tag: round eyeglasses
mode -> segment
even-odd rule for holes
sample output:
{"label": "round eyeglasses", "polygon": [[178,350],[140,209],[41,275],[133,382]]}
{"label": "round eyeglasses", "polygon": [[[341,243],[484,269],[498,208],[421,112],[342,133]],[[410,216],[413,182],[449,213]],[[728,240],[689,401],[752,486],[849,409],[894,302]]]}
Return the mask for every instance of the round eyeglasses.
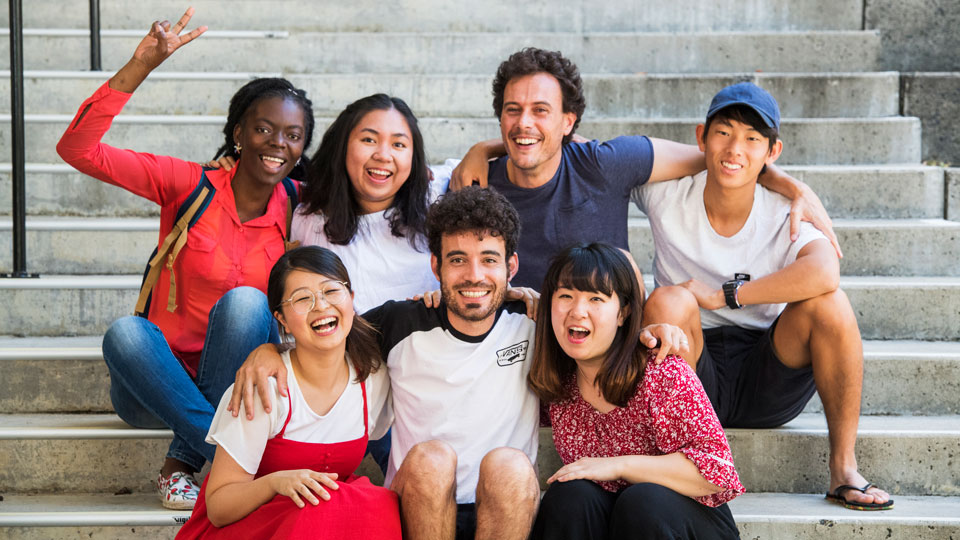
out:
{"label": "round eyeglasses", "polygon": [[348,288],[349,284],[345,282],[332,281],[327,283],[322,290],[314,291],[308,288],[302,288],[295,290],[289,298],[281,302],[280,305],[290,303],[294,311],[299,314],[304,314],[309,312],[315,308],[318,300],[323,301],[332,306],[341,304],[348,296]]}

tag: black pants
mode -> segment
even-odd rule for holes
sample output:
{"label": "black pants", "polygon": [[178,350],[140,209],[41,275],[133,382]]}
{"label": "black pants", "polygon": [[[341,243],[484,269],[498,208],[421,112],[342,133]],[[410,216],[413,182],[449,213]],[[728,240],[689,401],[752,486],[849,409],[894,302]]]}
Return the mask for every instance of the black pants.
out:
{"label": "black pants", "polygon": [[576,480],[567,482],[556,482],[549,487],[542,500],[531,538],[536,540],[677,539],[739,539],[739,532],[727,504],[712,508],[657,484],[646,483],[632,485],[617,493],[608,492],[593,482],[586,480]]}

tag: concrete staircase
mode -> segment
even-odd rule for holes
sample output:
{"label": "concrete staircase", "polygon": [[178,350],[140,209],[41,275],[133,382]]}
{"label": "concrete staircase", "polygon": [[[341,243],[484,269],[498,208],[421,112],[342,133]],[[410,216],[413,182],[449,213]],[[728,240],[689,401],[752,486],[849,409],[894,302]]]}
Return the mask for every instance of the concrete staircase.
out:
{"label": "concrete staircase", "polygon": [[[559,49],[578,63],[584,75],[588,105],[580,133],[596,139],[637,132],[690,142],[712,94],[731,81],[754,80],[777,96],[784,113],[784,168],[816,189],[832,215],[845,252],[842,286],[852,300],[865,340],[865,382],[858,458],[866,477],[893,493],[896,510],[868,515],[825,503],[827,438],[822,410],[816,397],[801,417],[778,430],[729,430],[737,466],[749,493],[731,504],[744,538],[959,538],[960,529],[960,223],[944,220],[960,197],[960,178],[950,182],[941,168],[920,165],[922,132],[918,119],[900,116],[901,75],[883,70],[879,32],[863,30],[862,0],[671,2],[663,5],[635,0],[512,3],[499,0],[455,7],[439,0],[335,3],[318,7],[293,0],[197,0],[194,25],[209,24],[213,30],[178,53],[142,86],[106,138],[114,145],[206,161],[216,148],[230,95],[252,75],[281,73],[309,91],[318,115],[318,134],[346,103],[379,90],[405,98],[422,120],[428,155],[433,162],[461,155],[474,141],[499,135],[488,88],[498,62],[526,44]],[[126,60],[152,17],[177,18],[184,6],[168,0],[150,2],[150,15],[134,0],[102,1],[105,73],[86,73],[86,3],[36,0],[26,3],[28,268],[43,275],[37,280],[0,280],[0,351],[0,538],[172,538],[188,514],[163,510],[149,490],[171,435],[168,431],[130,429],[112,413],[99,338],[113,319],[131,312],[145,259],[157,241],[157,211],[152,204],[75,172],[56,157],[53,146],[81,101]],[[646,220],[637,211],[631,219],[631,249],[643,268],[650,268],[652,244]],[[541,471],[552,472],[558,463],[548,431],[541,433]],[[0,272],[10,268],[9,224],[0,224]],[[9,163],[0,165],[0,212],[9,212]],[[9,147],[8,100],[0,100],[0,147]],[[6,38],[0,35],[0,69],[7,67]],[[0,93],[7,95],[9,82],[1,76]]]}

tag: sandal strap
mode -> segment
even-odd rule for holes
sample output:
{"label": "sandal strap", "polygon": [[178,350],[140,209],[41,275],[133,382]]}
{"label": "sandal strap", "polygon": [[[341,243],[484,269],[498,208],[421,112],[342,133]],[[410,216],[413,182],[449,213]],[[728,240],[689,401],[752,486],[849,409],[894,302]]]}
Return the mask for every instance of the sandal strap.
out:
{"label": "sandal strap", "polygon": [[840,497],[842,491],[853,490],[858,491],[865,494],[867,490],[875,486],[869,482],[862,487],[859,487],[851,485],[842,485],[837,487],[833,492],[836,496]]}

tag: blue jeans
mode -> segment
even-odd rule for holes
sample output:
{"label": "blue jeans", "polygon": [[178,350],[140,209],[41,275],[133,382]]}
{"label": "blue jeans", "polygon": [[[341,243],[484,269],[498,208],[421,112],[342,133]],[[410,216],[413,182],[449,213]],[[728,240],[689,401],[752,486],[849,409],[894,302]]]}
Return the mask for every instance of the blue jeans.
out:
{"label": "blue jeans", "polygon": [[269,309],[266,296],[256,288],[238,287],[227,292],[210,311],[206,336],[196,378],[192,378],[173,353],[159,328],[145,318],[130,316],[115,321],[104,336],[102,350],[111,378],[111,397],[114,408],[121,419],[137,428],[170,428],[175,434],[166,456],[178,460],[197,470],[214,457],[215,446],[204,442],[215,412],[225,390],[233,383],[237,370],[251,351],[265,342],[279,343],[277,324]]}

